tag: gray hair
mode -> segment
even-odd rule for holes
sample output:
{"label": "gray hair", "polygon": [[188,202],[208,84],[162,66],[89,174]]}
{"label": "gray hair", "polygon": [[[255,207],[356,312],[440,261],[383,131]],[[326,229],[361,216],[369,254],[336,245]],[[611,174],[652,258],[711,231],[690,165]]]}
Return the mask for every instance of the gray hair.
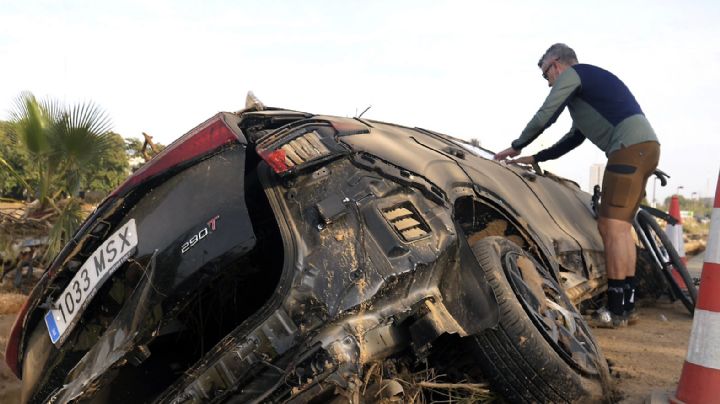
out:
{"label": "gray hair", "polygon": [[578,63],[577,57],[574,50],[565,44],[563,43],[556,43],[551,46],[540,59],[538,62],[538,67],[542,67],[545,62],[552,60],[557,60],[565,64],[569,65],[573,65]]}

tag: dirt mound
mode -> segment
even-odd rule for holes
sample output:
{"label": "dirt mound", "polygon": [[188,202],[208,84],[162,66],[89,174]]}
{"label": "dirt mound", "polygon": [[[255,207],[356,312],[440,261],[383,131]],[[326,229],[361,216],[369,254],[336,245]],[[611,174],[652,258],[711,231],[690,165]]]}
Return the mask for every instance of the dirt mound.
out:
{"label": "dirt mound", "polygon": [[23,294],[17,293],[4,293],[0,295],[0,315],[7,314],[16,314],[20,309],[24,303],[28,296]]}

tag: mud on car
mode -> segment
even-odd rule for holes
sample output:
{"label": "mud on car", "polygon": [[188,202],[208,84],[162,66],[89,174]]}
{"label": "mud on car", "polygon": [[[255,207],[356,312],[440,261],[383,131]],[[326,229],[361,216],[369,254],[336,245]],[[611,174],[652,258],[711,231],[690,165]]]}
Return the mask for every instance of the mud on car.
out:
{"label": "mud on car", "polygon": [[599,294],[605,286],[603,249],[588,195],[569,180],[494,161],[490,152],[441,133],[359,118],[341,118],[267,107],[255,102],[238,113],[219,113],[177,140],[131,176],[98,206],[46,271],[23,308],[12,331],[5,360],[22,382],[23,402],[148,402],[171,403],[228,402],[373,402],[383,399],[401,399],[408,384],[394,382],[417,369],[437,368],[451,381],[490,380],[494,390],[511,401],[556,402],[600,401],[609,395],[607,362],[576,306]]}

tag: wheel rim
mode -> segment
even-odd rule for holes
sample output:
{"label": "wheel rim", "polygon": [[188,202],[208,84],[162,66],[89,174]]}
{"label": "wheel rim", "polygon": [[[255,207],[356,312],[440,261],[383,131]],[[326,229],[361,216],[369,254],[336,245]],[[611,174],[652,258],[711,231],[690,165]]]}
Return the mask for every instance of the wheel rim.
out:
{"label": "wheel rim", "polygon": [[[597,375],[599,359],[596,347],[590,332],[581,316],[577,312],[545,268],[532,259],[522,254],[515,252],[507,253],[504,259],[504,267],[508,281],[523,307],[536,327],[550,344],[567,363],[586,374]],[[528,261],[532,267],[528,267]]]}
{"label": "wheel rim", "polygon": [[651,244],[653,250],[661,264],[665,268],[672,265],[671,258],[669,254],[664,246],[661,241],[651,228],[649,232],[649,241]]}

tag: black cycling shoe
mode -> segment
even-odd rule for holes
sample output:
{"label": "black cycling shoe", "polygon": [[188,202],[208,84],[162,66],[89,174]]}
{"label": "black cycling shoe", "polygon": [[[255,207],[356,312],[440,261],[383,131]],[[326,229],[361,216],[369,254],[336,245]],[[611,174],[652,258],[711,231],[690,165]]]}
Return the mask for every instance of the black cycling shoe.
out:
{"label": "black cycling shoe", "polygon": [[609,311],[606,307],[602,307],[594,312],[591,316],[590,321],[588,322],[591,327],[602,328],[610,328],[614,329],[628,326],[628,318],[624,315],[616,315]]}

